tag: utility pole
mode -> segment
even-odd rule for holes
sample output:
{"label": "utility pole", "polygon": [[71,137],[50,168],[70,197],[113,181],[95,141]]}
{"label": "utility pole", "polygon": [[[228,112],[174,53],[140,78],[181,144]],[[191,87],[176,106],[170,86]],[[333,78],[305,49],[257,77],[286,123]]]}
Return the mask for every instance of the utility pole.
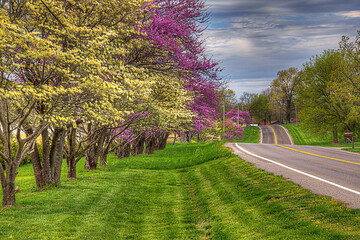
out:
{"label": "utility pole", "polygon": [[224,99],[223,108],[223,121],[225,124],[225,101]]}
{"label": "utility pole", "polygon": [[296,105],[295,104],[295,108],[296,120],[296,126],[298,126],[298,122],[297,113]]}
{"label": "utility pole", "polygon": [[222,132],[223,130],[222,137],[222,141],[224,139],[225,131],[224,133],[225,129],[225,95],[224,97],[223,101],[224,99],[223,106],[223,117]]}
{"label": "utility pole", "polygon": [[237,122],[239,127],[239,104],[237,104],[237,119],[238,121]]}

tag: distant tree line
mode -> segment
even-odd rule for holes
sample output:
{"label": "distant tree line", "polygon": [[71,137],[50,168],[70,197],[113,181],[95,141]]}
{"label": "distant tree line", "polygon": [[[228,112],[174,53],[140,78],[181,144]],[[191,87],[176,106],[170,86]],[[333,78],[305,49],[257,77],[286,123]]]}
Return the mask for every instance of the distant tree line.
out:
{"label": "distant tree line", "polygon": [[351,41],[349,37],[343,37],[339,44],[339,48],[326,50],[320,54],[314,56],[307,61],[300,70],[291,66],[289,69],[279,71],[276,78],[271,82],[270,86],[259,94],[245,92],[239,99],[240,104],[247,110],[249,110],[255,121],[267,123],[276,120],[289,123],[301,119],[302,125],[313,132],[322,133],[329,132],[333,132],[333,141],[338,143],[338,135],[347,132],[360,133],[360,31],[354,41]]}

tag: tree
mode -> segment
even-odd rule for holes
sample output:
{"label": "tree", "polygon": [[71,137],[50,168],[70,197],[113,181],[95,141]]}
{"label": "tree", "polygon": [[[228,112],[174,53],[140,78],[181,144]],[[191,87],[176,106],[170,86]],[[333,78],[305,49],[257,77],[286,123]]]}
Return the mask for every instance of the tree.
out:
{"label": "tree", "polygon": [[216,121],[219,95],[217,93],[220,79],[217,74],[222,70],[217,67],[218,64],[211,59],[207,57],[203,43],[200,38],[203,31],[208,20],[208,14],[205,7],[204,1],[200,0],[191,1],[185,0],[157,0],[152,2],[155,7],[150,9],[148,15],[150,24],[142,26],[141,30],[147,34],[141,38],[152,43],[150,46],[142,46],[139,50],[141,58],[131,59],[131,64],[141,64],[141,66],[163,72],[171,72],[177,74],[179,79],[183,82],[185,89],[190,92],[192,99],[187,105],[194,115],[191,122],[185,122],[177,126],[170,126],[180,132],[183,140],[190,139],[191,133],[199,134],[202,130],[211,125],[209,122]]}
{"label": "tree", "polygon": [[261,94],[255,94],[252,99],[250,104],[249,109],[251,116],[251,117],[255,118],[255,120],[259,122],[262,121],[266,122],[266,120],[267,114],[270,108],[269,107],[268,99],[265,95]]}
{"label": "tree", "polygon": [[279,105],[284,107],[286,115],[286,121],[290,123],[292,110],[294,105],[294,98],[296,89],[301,82],[301,75],[304,73],[296,68],[291,67],[290,69],[278,71],[277,75],[278,77],[272,81],[271,86],[271,93],[273,98]]}
{"label": "tree", "polygon": [[273,112],[273,110],[271,106],[271,96],[272,98],[271,92],[271,88],[269,87],[267,88],[263,90],[262,90],[261,94],[267,97],[267,100],[269,104],[269,109],[267,113],[266,114],[267,117],[266,118],[265,122],[267,122],[267,118],[269,120],[270,124],[271,124]]}
{"label": "tree", "polygon": [[239,100],[242,107],[242,108],[247,109],[248,109],[248,107],[255,94],[255,93],[244,92],[240,97]]}
{"label": "tree", "polygon": [[[113,37],[100,22],[112,19],[104,19],[103,10],[111,10],[115,1],[103,3],[100,9],[93,0],[87,4],[83,2],[57,1],[45,2],[40,0],[31,2],[17,1],[1,5],[0,23],[0,32],[1,78],[0,85],[1,125],[0,139],[4,150],[0,155],[4,159],[6,171],[0,169],[2,188],[4,193],[3,206],[9,206],[15,203],[15,189],[14,185],[18,167],[25,156],[31,152],[34,157],[34,170],[38,186],[60,181],[60,174],[65,138],[65,128],[70,124],[75,124],[78,120],[82,121],[95,122],[101,125],[113,124],[122,120],[121,116],[128,109],[120,109],[116,103],[131,99],[133,89],[129,89],[126,81],[136,78],[136,83],[132,83],[132,87],[140,82],[138,76],[131,75],[121,70],[122,64],[111,64],[103,62],[108,58],[109,51],[115,51],[114,48],[106,48]],[[41,133],[42,137],[42,161],[39,160],[35,140]],[[129,10],[133,18],[139,6],[129,2]],[[137,93],[148,90],[143,83],[142,88],[138,86],[133,87],[139,89]],[[20,132],[25,131],[27,135],[25,139]],[[93,22],[86,21],[89,16]],[[124,101],[130,105],[132,101]],[[13,141],[17,143],[14,148]]]}
{"label": "tree", "polygon": [[342,79],[337,77],[335,73],[339,71],[340,63],[344,61],[344,60],[340,52],[333,50],[326,50],[321,55],[317,55],[311,58],[304,66],[304,73],[302,76],[302,85],[298,88],[296,92],[298,96],[297,100],[302,108],[300,114],[303,123],[314,131],[323,133],[329,131],[329,130],[333,132],[333,142],[338,142],[337,131],[343,131],[350,126],[346,126],[346,120],[352,108],[350,104],[337,96],[337,92],[333,88],[334,84],[338,84],[342,82]]}
{"label": "tree", "polygon": [[358,31],[358,35],[354,41],[350,41],[350,38],[343,36],[343,37],[340,43],[340,47],[339,51],[344,59],[338,63],[338,69],[334,75],[342,81],[332,84],[331,89],[333,91],[336,93],[336,97],[347,103],[351,105],[351,109],[345,122],[348,130],[360,133],[359,119],[360,109],[360,53],[360,31]]}
{"label": "tree", "polygon": [[[4,194],[3,206],[9,206],[15,203],[14,187],[17,170],[24,156],[31,153],[37,186],[41,187],[47,184],[60,183],[60,173],[64,148],[68,166],[68,178],[76,177],[76,165],[82,155],[86,156],[85,168],[92,169],[96,168],[100,156],[100,164],[106,164],[106,155],[122,143],[132,155],[144,152],[151,154],[154,150],[164,148],[169,131],[174,129],[189,130],[198,122],[204,126],[216,117],[219,81],[217,63],[207,57],[200,36],[208,16],[203,1],[173,0],[138,0],[75,1],[65,0],[35,0],[33,1],[2,1],[0,7],[0,135],[1,147],[0,156],[5,162],[5,169],[0,168],[0,176]],[[35,140],[42,135],[41,149]],[[25,138],[21,132],[27,133]]]}

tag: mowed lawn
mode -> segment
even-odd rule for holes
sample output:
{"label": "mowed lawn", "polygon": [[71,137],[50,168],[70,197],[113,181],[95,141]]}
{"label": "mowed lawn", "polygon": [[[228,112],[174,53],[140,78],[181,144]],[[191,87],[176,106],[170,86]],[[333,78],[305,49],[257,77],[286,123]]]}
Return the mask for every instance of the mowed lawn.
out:
{"label": "mowed lawn", "polygon": [[236,142],[249,143],[258,143],[259,141],[259,136],[260,138],[259,132],[259,128],[254,126],[244,127],[244,136],[238,141]]}
{"label": "mowed lawn", "polygon": [[328,197],[318,196],[288,181],[258,169],[234,155],[220,143],[193,143],[185,144],[168,145],[166,149],[149,156],[144,155],[125,159],[118,159],[113,156],[109,157],[109,166],[90,172],[81,170],[83,163],[79,163],[78,179],[69,181],[65,179],[65,168],[63,182],[61,186],[35,191],[31,164],[21,167],[17,183],[21,190],[17,195],[17,203],[15,207],[0,210],[0,239],[179,239],[360,239],[360,211],[347,208],[345,204],[335,201]]}

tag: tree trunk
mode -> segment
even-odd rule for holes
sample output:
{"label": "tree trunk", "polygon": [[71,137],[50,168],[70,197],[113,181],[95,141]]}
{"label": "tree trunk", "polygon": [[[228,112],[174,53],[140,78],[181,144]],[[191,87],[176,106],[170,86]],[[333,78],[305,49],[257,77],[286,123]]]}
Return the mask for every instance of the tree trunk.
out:
{"label": "tree trunk", "polygon": [[70,179],[75,179],[76,177],[76,162],[75,155],[72,159],[72,157],[67,158],[67,178]]}
{"label": "tree trunk", "polygon": [[85,164],[84,169],[89,170],[95,170],[97,167],[100,154],[103,148],[103,147],[105,140],[106,130],[104,130],[100,132],[98,136],[98,141],[86,151]]}
{"label": "tree trunk", "polygon": [[291,102],[292,104],[291,100],[287,100],[286,111],[286,117],[287,123],[290,123],[291,115]]}
{"label": "tree trunk", "polygon": [[15,194],[15,180],[17,173],[17,167],[14,161],[10,164],[6,164],[6,179],[4,183],[2,183],[3,195],[3,201],[2,206],[4,207],[8,207],[13,205],[16,203]]}
{"label": "tree trunk", "polygon": [[98,159],[99,155],[94,150],[97,148],[95,147],[90,147],[86,152],[85,160],[85,164],[84,169],[87,170],[95,170],[97,167]]}
{"label": "tree trunk", "polygon": [[140,134],[132,141],[131,146],[131,155],[132,157],[137,155],[138,154],[137,149],[138,151],[137,147],[141,140],[141,134]]}
{"label": "tree trunk", "polygon": [[67,131],[67,145],[68,145],[66,153],[67,169],[67,178],[69,179],[73,178],[76,178],[76,133],[76,128],[70,127],[69,127]]}
{"label": "tree trunk", "polygon": [[131,146],[130,144],[126,142],[123,147],[122,150],[121,158],[122,156],[122,158],[126,157],[130,157],[131,150]]}
{"label": "tree trunk", "polygon": [[[38,149],[36,142],[33,150],[30,156],[31,156],[31,158],[36,184],[37,188],[40,188],[46,185],[46,184],[43,173],[43,169],[41,163],[40,154],[38,150]],[[29,127],[25,129],[25,132],[27,136],[33,134],[33,129]]]}
{"label": "tree trunk", "polygon": [[169,133],[165,132],[166,133],[161,133],[159,139],[159,145],[158,150],[162,150],[166,148],[167,140],[169,136]]}
{"label": "tree trunk", "polygon": [[337,130],[333,130],[333,143],[338,143],[338,134]]}
{"label": "tree trunk", "polygon": [[41,164],[40,155],[37,146],[37,144],[35,144],[33,152],[31,154],[31,159],[34,173],[35,177],[36,183],[37,188],[41,188],[46,185],[46,184],[43,173]]}
{"label": "tree trunk", "polygon": [[177,133],[175,131],[174,133],[174,139],[172,145],[174,145],[176,141],[177,137]]}
{"label": "tree trunk", "polygon": [[124,140],[122,141],[118,144],[118,148],[115,155],[119,158],[129,157],[130,155],[130,146],[127,141],[128,140]]}
{"label": "tree trunk", "polygon": [[119,147],[116,155],[119,159],[120,158],[130,157],[131,147],[130,149],[131,145],[129,143],[128,144],[126,139],[125,142],[123,142]]}
{"label": "tree trunk", "polygon": [[180,134],[180,142],[182,143],[186,143],[187,141],[187,136],[186,132],[184,132]]}
{"label": "tree trunk", "polygon": [[51,175],[52,181],[56,184],[60,184],[61,182],[61,166],[63,161],[64,151],[66,132],[66,130],[62,128],[55,128],[55,130],[52,144],[51,148],[50,157],[51,171]]}
{"label": "tree trunk", "polygon": [[108,165],[107,162],[108,151],[106,150],[105,150],[101,152],[100,157],[100,166],[99,164],[100,168],[102,166],[106,166]]}
{"label": "tree trunk", "polygon": [[[37,188],[40,188],[48,184],[60,183],[61,167],[63,159],[63,155],[65,140],[65,130],[61,128],[55,128],[51,143],[48,129],[47,128],[41,133],[42,139],[42,159],[40,159],[40,154],[36,144],[31,156],[33,167]],[[31,128],[26,128],[26,135],[31,135],[33,131]]]}
{"label": "tree trunk", "polygon": [[143,154],[145,145],[145,137],[143,133],[140,135],[140,139],[135,147],[136,151],[136,154]]}
{"label": "tree trunk", "polygon": [[153,135],[148,135],[146,138],[145,145],[145,149],[144,153],[147,154],[153,154],[155,145],[155,139]]}
{"label": "tree trunk", "polygon": [[[43,150],[42,159],[42,167],[44,179],[45,184],[49,184],[53,182],[54,181],[53,176],[53,170],[51,165],[52,165],[50,158],[51,158],[50,153],[50,142],[48,129],[46,129],[41,133],[42,139],[42,152]],[[58,131],[55,130],[52,141],[51,151],[53,155],[55,150],[54,148],[55,142],[57,141],[58,135]]]}
{"label": "tree trunk", "polygon": [[160,150],[162,139],[163,136],[161,132],[157,132],[159,133],[155,133],[154,140],[154,151]]}
{"label": "tree trunk", "polygon": [[103,166],[107,166],[107,157],[108,155],[110,150],[111,144],[113,140],[111,136],[109,131],[105,130],[104,133],[104,141],[103,146],[100,150],[100,167]]}

